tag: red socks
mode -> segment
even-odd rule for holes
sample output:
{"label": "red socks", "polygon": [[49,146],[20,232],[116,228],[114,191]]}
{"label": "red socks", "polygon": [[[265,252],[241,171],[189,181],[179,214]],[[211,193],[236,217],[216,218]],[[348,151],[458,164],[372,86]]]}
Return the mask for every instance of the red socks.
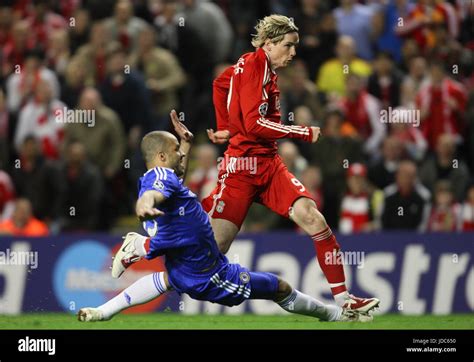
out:
{"label": "red socks", "polygon": [[340,255],[338,255],[340,247],[330,228],[326,227],[325,229],[317,233],[312,236],[317,254],[317,258],[320,266],[330,286],[333,296],[346,292],[344,269]]}

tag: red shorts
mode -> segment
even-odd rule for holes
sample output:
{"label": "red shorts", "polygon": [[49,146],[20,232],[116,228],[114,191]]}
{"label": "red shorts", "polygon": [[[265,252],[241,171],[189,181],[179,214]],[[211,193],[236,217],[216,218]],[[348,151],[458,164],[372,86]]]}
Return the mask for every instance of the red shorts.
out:
{"label": "red shorts", "polygon": [[248,156],[244,158],[230,158],[221,167],[217,185],[208,197],[202,200],[203,209],[213,218],[229,220],[240,228],[252,203],[259,202],[278,214],[288,218],[290,208],[298,198],[305,197],[313,199],[301,182],[289,171],[282,161],[279,155],[271,157]]}

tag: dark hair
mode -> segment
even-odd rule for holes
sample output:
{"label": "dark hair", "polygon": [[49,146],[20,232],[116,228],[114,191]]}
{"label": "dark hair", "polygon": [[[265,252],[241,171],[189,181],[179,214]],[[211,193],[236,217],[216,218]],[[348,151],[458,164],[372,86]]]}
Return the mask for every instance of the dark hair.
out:
{"label": "dark hair", "polygon": [[444,72],[446,72],[446,64],[442,60],[438,58],[435,58],[430,61],[430,68],[433,67],[441,69]]}
{"label": "dark hair", "polygon": [[328,106],[324,119],[326,120],[333,116],[336,116],[343,120],[345,119],[345,113],[341,108],[334,106],[330,106],[329,108]]}
{"label": "dark hair", "polygon": [[39,47],[35,47],[35,48],[28,49],[25,53],[25,59],[30,58],[35,58],[41,61],[43,61],[45,58],[45,53],[43,49]]}
{"label": "dark hair", "polygon": [[388,51],[379,51],[376,56],[376,59],[379,59],[384,58],[390,60],[392,63],[394,60],[394,58],[392,53]]}

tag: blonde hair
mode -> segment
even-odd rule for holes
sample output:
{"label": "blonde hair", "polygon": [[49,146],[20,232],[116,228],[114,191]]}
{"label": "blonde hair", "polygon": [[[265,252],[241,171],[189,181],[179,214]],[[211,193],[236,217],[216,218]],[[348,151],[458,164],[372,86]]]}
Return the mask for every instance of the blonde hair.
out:
{"label": "blonde hair", "polygon": [[282,15],[273,14],[258,21],[257,25],[255,26],[256,34],[252,34],[252,45],[256,48],[262,47],[267,39],[270,39],[273,43],[277,43],[283,40],[285,34],[294,32],[298,32],[298,27],[294,24],[293,19]]}

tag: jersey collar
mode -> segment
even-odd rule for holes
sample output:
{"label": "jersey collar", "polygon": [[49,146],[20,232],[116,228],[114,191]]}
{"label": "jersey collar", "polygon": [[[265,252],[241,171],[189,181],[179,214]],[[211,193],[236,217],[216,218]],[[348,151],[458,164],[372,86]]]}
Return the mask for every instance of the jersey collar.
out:
{"label": "jersey collar", "polygon": [[144,176],[158,168],[166,169],[172,171],[173,173],[176,172],[172,169],[167,167],[157,167],[159,166],[152,168],[145,172],[143,176]]}
{"label": "jersey collar", "polygon": [[258,48],[256,52],[258,57],[262,59],[265,59],[268,67],[271,71],[272,73],[276,75],[276,72],[272,69],[270,59],[268,55],[263,49],[264,48]]}

